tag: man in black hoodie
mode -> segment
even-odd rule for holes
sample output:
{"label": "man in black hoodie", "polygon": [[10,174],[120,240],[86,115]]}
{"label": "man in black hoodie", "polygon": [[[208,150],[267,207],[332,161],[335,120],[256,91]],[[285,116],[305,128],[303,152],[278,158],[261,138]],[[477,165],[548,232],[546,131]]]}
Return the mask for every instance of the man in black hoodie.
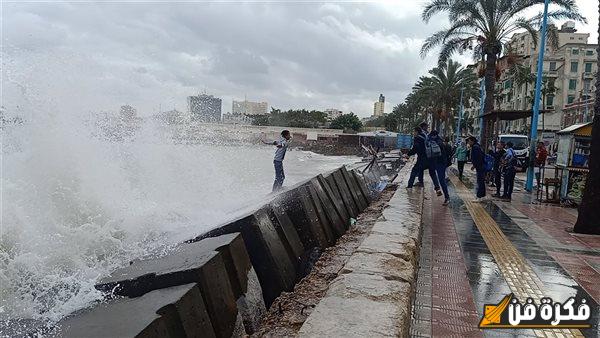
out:
{"label": "man in black hoodie", "polygon": [[485,153],[483,151],[476,138],[471,136],[466,140],[471,149],[471,156],[472,166],[471,170],[476,170],[477,184],[477,190],[476,194],[477,198],[474,202],[481,202],[486,195],[485,176],[486,172],[484,162]]}
{"label": "man in black hoodie", "polygon": [[413,143],[412,147],[407,154],[409,156],[417,154],[417,160],[411,171],[411,174],[408,183],[407,188],[412,188],[415,180],[418,176],[420,185],[423,186],[423,172],[427,167],[427,159],[425,151],[425,144],[426,136],[424,136],[420,127],[415,127],[413,134]]}

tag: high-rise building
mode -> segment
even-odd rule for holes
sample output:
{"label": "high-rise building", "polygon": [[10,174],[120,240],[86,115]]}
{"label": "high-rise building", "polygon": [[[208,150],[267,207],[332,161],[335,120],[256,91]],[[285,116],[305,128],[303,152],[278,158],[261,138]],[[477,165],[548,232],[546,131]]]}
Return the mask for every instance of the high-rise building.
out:
{"label": "high-rise building", "polygon": [[383,94],[380,94],[378,101],[374,103],[374,111],[373,116],[375,117],[379,117],[384,115],[385,98]]}
{"label": "high-rise building", "polygon": [[188,111],[190,112],[192,119],[203,122],[221,122],[221,112],[222,100],[211,95],[201,94],[196,96],[190,96],[187,98],[188,106]]}
{"label": "high-rise building", "polygon": [[248,115],[263,115],[268,113],[268,107],[269,107],[267,102],[254,102],[246,100],[240,101],[233,100],[232,105],[232,114],[237,115],[235,114]]}

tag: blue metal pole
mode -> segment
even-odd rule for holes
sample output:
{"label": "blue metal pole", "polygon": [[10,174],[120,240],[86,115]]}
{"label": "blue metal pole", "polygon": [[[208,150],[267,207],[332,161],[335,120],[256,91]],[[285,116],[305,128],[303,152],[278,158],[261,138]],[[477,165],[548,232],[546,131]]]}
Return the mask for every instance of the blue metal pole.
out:
{"label": "blue metal pole", "polygon": [[456,138],[456,142],[457,146],[460,142],[460,140],[461,132],[460,134],[461,126],[461,121],[463,117],[464,109],[463,100],[463,96],[464,88],[461,88],[460,103],[459,112],[459,116],[457,125]]}
{"label": "blue metal pole", "polygon": [[549,0],[545,0],[544,7],[544,13],[542,22],[540,47],[538,55],[537,75],[532,119],[531,126],[531,135],[529,155],[529,166],[527,172],[526,191],[533,191],[534,167],[533,155],[535,152],[535,148],[537,140],[537,131],[539,114],[542,79],[543,63],[546,41],[547,19],[547,15],[549,3]]}
{"label": "blue metal pole", "polygon": [[480,83],[480,111],[479,132],[479,141],[482,142],[483,134],[483,117],[485,101],[486,97],[485,84],[485,78],[483,78]]}

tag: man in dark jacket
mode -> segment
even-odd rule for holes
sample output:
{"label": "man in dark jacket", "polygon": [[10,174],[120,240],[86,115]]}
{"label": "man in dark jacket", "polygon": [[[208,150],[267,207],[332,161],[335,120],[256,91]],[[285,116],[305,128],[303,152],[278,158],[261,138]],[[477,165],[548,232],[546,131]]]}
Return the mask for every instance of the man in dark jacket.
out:
{"label": "man in dark jacket", "polygon": [[476,138],[471,136],[466,140],[471,149],[471,156],[472,166],[471,170],[475,170],[477,179],[477,190],[476,194],[477,198],[474,202],[481,202],[486,195],[485,176],[486,170],[485,172],[484,158],[485,154],[483,151]]}
{"label": "man in dark jacket", "polygon": [[427,140],[427,136],[420,127],[415,127],[414,132],[413,145],[412,149],[408,151],[407,155],[417,155],[417,161],[410,173],[410,177],[408,180],[407,188],[412,188],[416,178],[419,177],[419,186],[423,186],[423,173],[427,168],[429,171],[429,177],[431,177],[435,191],[438,196],[442,196],[442,191],[440,190],[440,186],[434,166],[431,164],[431,160],[427,156],[426,146]]}
{"label": "man in dark jacket", "polygon": [[502,176],[501,163],[505,153],[504,146],[505,148],[504,142],[500,141],[495,144],[495,149],[490,150],[490,154],[494,159],[493,171],[494,177],[494,182],[496,189],[496,194],[492,195],[494,197],[501,197],[500,192],[502,184],[501,180]]}
{"label": "man in dark jacket", "polygon": [[443,205],[448,205],[449,201],[449,196],[446,179],[446,168],[448,167],[448,163],[451,158],[452,154],[452,148],[443,142],[437,130],[432,130],[428,137],[428,142],[435,142],[439,147],[442,153],[438,155],[440,156],[430,158],[430,166],[435,169],[437,179],[445,198]]}

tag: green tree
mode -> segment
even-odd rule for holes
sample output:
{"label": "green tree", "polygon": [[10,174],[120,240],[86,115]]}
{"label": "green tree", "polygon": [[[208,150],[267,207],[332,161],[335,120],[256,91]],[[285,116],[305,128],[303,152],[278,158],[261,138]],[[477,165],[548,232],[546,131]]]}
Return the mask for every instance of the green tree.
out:
{"label": "green tree", "polygon": [[[574,228],[574,232],[579,233],[593,234],[600,235],[600,204],[600,76],[596,76],[596,98],[594,108],[594,114],[592,131],[591,152],[589,163],[589,170],[585,185],[582,201],[579,207],[578,217]],[[600,62],[600,53],[598,57],[598,62]],[[599,14],[600,12],[600,3],[599,5]],[[600,33],[600,26],[598,29]]]}
{"label": "green tree", "polygon": [[464,90],[463,95],[463,102],[467,101],[472,97],[477,97],[478,93],[477,88],[477,79],[475,75],[471,70],[461,67],[459,63],[451,60],[442,63],[438,66],[429,71],[430,76],[420,78],[413,90],[420,99],[422,103],[429,107],[433,113],[433,128],[438,129],[442,128],[447,131],[454,123],[454,115],[450,113],[457,110],[460,101],[461,89]]}
{"label": "green tree", "polygon": [[386,116],[382,116],[375,118],[365,122],[364,126],[367,127],[385,127],[385,124]]}
{"label": "green tree", "polygon": [[[452,55],[457,52],[472,51],[475,59],[485,62],[485,81],[486,99],[484,105],[484,112],[491,112],[494,107],[494,90],[496,79],[496,61],[506,48],[506,44],[513,33],[523,29],[532,35],[533,43],[537,46],[538,29],[541,21],[541,14],[528,16],[531,10],[544,3],[540,0],[430,0],[424,9],[422,17],[426,23],[437,13],[447,13],[450,23],[450,27],[439,31],[427,38],[420,52],[424,56],[435,47],[440,46],[439,61],[443,63]],[[548,19],[569,19],[581,22],[586,22],[585,18],[580,14],[575,0],[550,0],[555,7],[548,12]],[[552,46],[556,46],[559,39],[555,25],[548,25],[548,39]]]}
{"label": "green tree", "polygon": [[350,113],[341,115],[334,119],[330,124],[330,128],[337,129],[342,129],[346,131],[351,131],[358,132],[362,127],[362,123],[358,117],[354,113]]}

